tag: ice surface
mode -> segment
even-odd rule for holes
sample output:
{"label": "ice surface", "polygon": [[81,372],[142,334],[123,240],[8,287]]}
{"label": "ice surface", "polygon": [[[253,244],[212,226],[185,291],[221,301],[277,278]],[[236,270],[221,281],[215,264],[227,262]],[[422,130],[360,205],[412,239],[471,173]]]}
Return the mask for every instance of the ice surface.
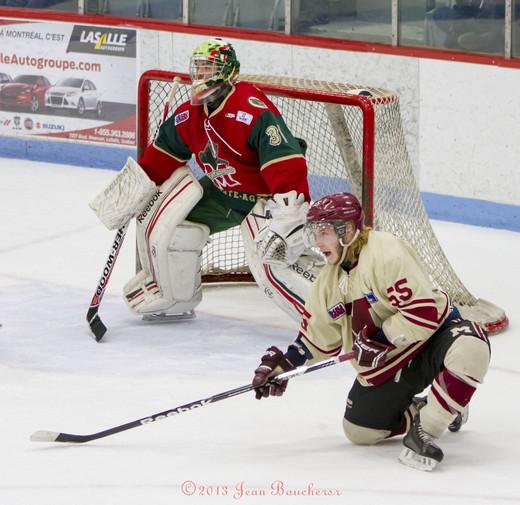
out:
{"label": "ice surface", "polygon": [[[481,504],[520,503],[519,446],[520,333],[517,322],[520,269],[520,233],[435,222],[433,226],[450,261],[472,292],[503,307],[512,321],[509,331],[492,339],[493,353],[489,375],[472,402],[469,423],[457,434],[447,433],[440,441],[446,460],[430,475],[399,465],[400,439],[374,447],[357,447],[346,442],[341,425],[345,397],[354,375],[348,363],[293,380],[284,397],[257,402],[248,394],[84,445],[30,442],[29,437],[35,430],[50,430],[81,434],[92,433],[248,383],[262,351],[272,343],[284,347],[295,335],[296,326],[254,287],[207,287],[196,320],[172,325],[146,325],[128,312],[118,293],[132,273],[134,231],[130,231],[99,313],[110,330],[99,345],[91,337],[84,317],[115,232],[106,231],[86,204],[114,176],[113,172],[0,158],[0,199],[2,223],[0,233],[0,372],[0,505],[127,505],[223,503],[266,504],[332,503],[417,504]],[[329,496],[289,496],[311,487],[341,494]],[[284,495],[272,495],[271,487],[276,480],[284,483]]]}

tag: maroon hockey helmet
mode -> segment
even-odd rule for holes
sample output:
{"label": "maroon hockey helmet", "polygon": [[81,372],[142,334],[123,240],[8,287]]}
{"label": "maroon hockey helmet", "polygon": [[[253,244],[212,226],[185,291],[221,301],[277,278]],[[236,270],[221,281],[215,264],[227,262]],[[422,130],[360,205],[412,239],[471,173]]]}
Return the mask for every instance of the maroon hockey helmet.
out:
{"label": "maroon hockey helmet", "polygon": [[307,223],[326,221],[331,222],[338,221],[354,221],[357,229],[362,229],[364,221],[363,211],[359,200],[351,193],[344,192],[326,196],[319,199],[311,206],[307,214]]}

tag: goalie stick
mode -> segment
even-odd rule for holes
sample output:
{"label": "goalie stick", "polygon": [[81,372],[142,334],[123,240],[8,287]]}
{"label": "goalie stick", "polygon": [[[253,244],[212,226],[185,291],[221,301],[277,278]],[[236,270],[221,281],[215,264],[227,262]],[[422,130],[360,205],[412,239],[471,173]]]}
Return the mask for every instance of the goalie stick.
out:
{"label": "goalie stick", "polygon": [[[136,420],[95,433],[87,435],[81,435],[48,431],[43,430],[34,432],[29,439],[32,441],[45,442],[60,442],[83,443],[102,438],[134,428],[180,414],[192,410],[251,391],[254,389],[251,383],[240,387],[213,395],[204,399],[198,400]],[[354,357],[354,352],[349,352],[317,363],[313,365],[296,367],[296,369],[278,375],[271,381],[281,381],[286,380],[350,360]]]}
{"label": "goalie stick", "polygon": [[[125,236],[129,226],[129,222],[117,230],[117,231],[101,276],[87,312],[86,318],[92,334],[96,342],[100,342],[107,330],[106,326],[102,321],[98,313],[100,304],[120,250]],[[167,117],[170,107],[176,92],[180,84],[180,79],[178,76],[173,79],[173,83],[166,102],[163,112],[162,120],[157,129],[157,130]]]}
{"label": "goalie stick", "polygon": [[107,331],[107,328],[100,318],[98,313],[99,307],[119,253],[127,231],[130,223],[128,223],[118,229],[104,268],[88,310],[86,318],[92,333],[96,341],[99,342]]}

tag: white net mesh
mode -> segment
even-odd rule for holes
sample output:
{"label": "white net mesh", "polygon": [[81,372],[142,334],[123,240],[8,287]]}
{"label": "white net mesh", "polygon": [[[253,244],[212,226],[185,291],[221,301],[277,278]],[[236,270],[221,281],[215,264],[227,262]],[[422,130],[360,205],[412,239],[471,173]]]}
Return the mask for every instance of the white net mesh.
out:
{"label": "white net mesh", "polygon": [[[401,120],[398,96],[382,89],[360,86],[272,76],[241,76],[241,80],[253,82],[265,92],[276,105],[293,134],[305,140],[308,146],[306,154],[312,199],[340,191],[351,191],[366,203],[373,209],[373,226],[377,229],[394,233],[413,245],[435,283],[447,291],[459,306],[473,307],[484,302],[475,298],[464,286],[454,271],[442,250],[433,232],[419,193],[407,151]],[[248,272],[238,228],[212,236],[212,242],[205,248],[202,267],[205,276],[242,274]],[[146,128],[148,143],[152,139],[161,121],[164,103],[170,91],[172,74],[167,81],[159,79],[150,79],[148,91],[148,118],[139,118],[139,128]],[[185,84],[179,87],[170,110],[170,115],[179,104],[189,99],[189,85]],[[486,316],[487,328],[491,329],[490,322],[507,321],[502,310],[489,304],[495,308],[493,316]],[[372,96],[361,96],[366,90]]]}

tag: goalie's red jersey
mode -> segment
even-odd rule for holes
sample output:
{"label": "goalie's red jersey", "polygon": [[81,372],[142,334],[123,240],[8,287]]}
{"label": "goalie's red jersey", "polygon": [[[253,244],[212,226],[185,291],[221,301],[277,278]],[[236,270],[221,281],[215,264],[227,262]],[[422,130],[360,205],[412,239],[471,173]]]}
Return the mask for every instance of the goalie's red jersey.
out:
{"label": "goalie's red jersey", "polygon": [[296,190],[310,200],[307,178],[307,167],[301,146],[289,130],[276,107],[259,89],[249,83],[241,82],[235,85],[217,108],[211,112],[206,105],[194,106],[187,102],[183,103],[161,127],[153,145],[148,146],[140,160],[140,165],[158,185],[166,180],[175,169],[185,164],[194,155],[198,164],[216,188],[232,198],[243,199],[243,194],[268,195]]}

